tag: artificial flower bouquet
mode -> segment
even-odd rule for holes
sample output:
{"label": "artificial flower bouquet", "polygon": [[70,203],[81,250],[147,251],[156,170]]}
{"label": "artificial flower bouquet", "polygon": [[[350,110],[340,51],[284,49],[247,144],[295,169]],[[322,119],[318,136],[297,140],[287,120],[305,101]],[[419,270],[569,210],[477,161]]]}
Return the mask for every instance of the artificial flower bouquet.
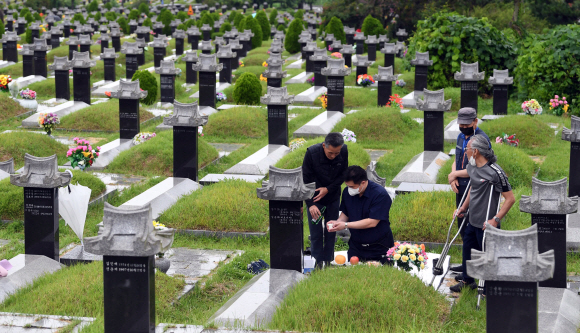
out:
{"label": "artificial flower bouquet", "polygon": [[133,140],[132,141],[134,145],[138,145],[147,141],[155,137],[156,137],[156,133],[145,132],[141,132],[134,136]]}
{"label": "artificial flower bouquet", "polygon": [[222,92],[217,92],[216,95],[216,99],[218,102],[221,101],[225,101],[227,98],[227,96]]}
{"label": "artificial flower bouquet", "polygon": [[73,168],[77,167],[82,170],[88,168],[93,165],[94,161],[99,157],[101,148],[97,146],[95,150],[88,141],[81,139],[77,137],[73,139],[74,143],[77,144],[77,147],[70,148],[67,152],[67,156]]}
{"label": "artificial flower bouquet", "polygon": [[389,101],[386,105],[388,107],[397,107],[400,109],[404,108],[403,107],[403,105],[402,98],[397,94],[393,95],[395,96],[390,96]]}
{"label": "artificial flower bouquet", "polygon": [[306,140],[302,138],[297,138],[290,141],[290,147],[291,151],[294,151],[298,149],[303,146],[306,142]]}
{"label": "artificial flower bouquet", "polygon": [[541,114],[543,110],[541,106],[536,99],[532,99],[531,100],[523,102],[521,106],[523,111],[528,115],[537,115]]}
{"label": "artificial flower bouquet", "polygon": [[51,135],[52,132],[56,125],[60,124],[60,121],[57,115],[53,113],[41,113],[38,118],[38,122],[41,127],[43,127],[47,134],[47,135]]}
{"label": "artificial flower bouquet", "polygon": [[367,74],[362,74],[357,77],[357,84],[363,87],[366,87],[371,85],[375,82],[373,78]]}
{"label": "artificial flower bouquet", "polygon": [[8,84],[13,81],[10,75],[0,75],[0,90],[6,92],[8,92],[9,91]]}
{"label": "artificial flower bouquet", "polygon": [[398,267],[408,272],[412,270],[412,266],[416,267],[420,270],[425,268],[425,263],[428,258],[426,253],[424,244],[419,245],[415,244],[404,243],[400,244],[397,242],[395,242],[395,246],[391,248],[387,251],[387,257],[389,261],[396,263]]}
{"label": "artificial flower bouquet", "polygon": [[322,108],[325,109],[327,108],[328,104],[328,98],[327,93],[325,93],[318,97],[318,98],[321,102]]}
{"label": "artificial flower bouquet", "polygon": [[36,92],[28,88],[25,90],[21,90],[19,93],[21,98],[24,99],[32,100],[36,99]]}
{"label": "artificial flower bouquet", "polygon": [[568,113],[569,106],[568,101],[567,102],[565,95],[564,97],[563,95],[561,99],[558,95],[555,95],[553,99],[550,99],[550,108],[549,108],[552,113],[558,116],[560,116],[566,113]]}
{"label": "artificial flower bouquet", "polygon": [[519,145],[519,139],[516,138],[516,134],[508,135],[504,133],[502,137],[499,137],[499,135],[496,139],[496,143],[501,144],[503,144],[504,143],[514,147],[518,147]]}
{"label": "artificial flower bouquet", "polygon": [[344,128],[342,132],[341,133],[345,142],[356,142],[356,136],[354,132]]}

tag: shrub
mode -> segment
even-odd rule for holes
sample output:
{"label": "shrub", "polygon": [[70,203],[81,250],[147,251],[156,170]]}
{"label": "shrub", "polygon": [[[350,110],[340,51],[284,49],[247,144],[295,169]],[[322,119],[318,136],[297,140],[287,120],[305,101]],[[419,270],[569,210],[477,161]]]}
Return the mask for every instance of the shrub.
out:
{"label": "shrub", "polygon": [[111,2],[107,2],[104,6],[106,9],[111,10],[112,8],[113,7]]}
{"label": "shrub", "polygon": [[95,0],[94,0],[90,2],[90,3],[87,7],[87,11],[90,12],[98,12],[99,10],[98,6],[98,2]]}
{"label": "shrub", "polygon": [[152,28],[153,25],[150,18],[148,16],[143,22],[143,26],[148,26],[146,27]]}
{"label": "shrub", "polygon": [[182,12],[178,12],[176,16],[179,19],[183,22],[187,21],[189,19],[189,15],[185,12],[181,11]]}
{"label": "shrub", "polygon": [[221,25],[220,30],[221,33],[225,33],[227,31],[231,31],[232,29],[232,27],[230,23],[226,21],[227,22],[225,22]]}
{"label": "shrub", "polygon": [[278,24],[277,30],[280,31],[284,32],[285,35],[286,33],[286,27],[284,25],[280,24],[279,26]]}
{"label": "shrub", "polygon": [[75,22],[77,21],[84,25],[86,22],[83,15],[80,13],[78,13],[74,15],[72,21],[70,22]]}
{"label": "shrub", "polygon": [[214,21],[210,14],[208,13],[204,15],[203,15],[201,19],[201,24],[203,27],[203,24],[208,24],[213,30]]}
{"label": "shrub", "polygon": [[361,30],[364,34],[365,36],[372,35],[376,35],[378,39],[379,34],[385,34],[386,32],[382,25],[382,24],[379,20],[375,18],[370,15],[369,15],[364,19]]}
{"label": "shrub", "polygon": [[254,75],[250,73],[243,73],[236,81],[233,98],[236,104],[240,104],[255,105],[260,104],[260,98],[262,95],[262,86],[258,78]]}
{"label": "shrub", "polygon": [[563,24],[574,24],[580,15],[580,7],[577,1],[544,0],[530,0],[529,4],[531,11],[535,17],[540,17],[545,19],[552,24],[556,25]]}
{"label": "shrub", "polygon": [[0,37],[1,39],[4,34],[5,32],[5,26],[3,22],[3,21],[0,20]]}
{"label": "shrub", "polygon": [[25,39],[27,43],[27,44],[31,44],[33,42],[32,39],[32,32],[30,28],[27,28],[25,34]]}
{"label": "shrub", "polygon": [[24,8],[19,12],[19,16],[21,17],[25,17],[27,13],[31,13],[30,12],[29,8]]}
{"label": "shrub", "polygon": [[189,28],[195,25],[196,23],[194,19],[190,19],[186,21],[185,24],[187,28]]}
{"label": "shrub", "polygon": [[129,14],[128,17],[129,20],[134,19],[134,20],[138,20],[140,15],[140,12],[136,9],[132,9]]}
{"label": "shrub", "polygon": [[[414,58],[416,51],[424,52],[429,50],[430,58],[433,62],[433,66],[429,70],[428,78],[430,89],[439,89],[451,86],[459,86],[459,82],[454,80],[454,73],[460,71],[460,62],[471,63],[479,61],[479,71],[485,71],[486,76],[484,82],[493,74],[493,69],[505,69],[514,70],[517,54],[514,45],[499,31],[488,23],[487,18],[479,19],[442,11],[434,14],[423,21],[419,21],[416,32],[409,40],[410,45],[407,60]],[[481,89],[487,92],[490,88],[485,85],[480,85]]]}
{"label": "shrub", "polygon": [[139,12],[142,13],[147,14],[145,15],[149,16],[149,5],[148,7],[147,3],[141,3],[138,8]]}
{"label": "shrub", "polygon": [[[254,35],[251,39],[252,49],[259,47],[261,47],[263,39],[262,34],[262,30],[260,25],[258,21],[252,17],[248,17],[246,20],[245,28],[243,29],[247,30],[251,30]],[[268,35],[269,31],[265,33]]]}
{"label": "shrub", "polygon": [[236,26],[238,30],[238,31],[243,32],[245,30],[246,26],[246,22],[248,18],[247,17],[243,17],[239,22],[238,26],[237,24]]}
{"label": "shrub", "polygon": [[[106,17],[108,21],[115,21],[117,16],[115,12],[108,12],[105,14],[105,18]],[[109,4],[108,2],[107,4]]]}
{"label": "shrub", "polygon": [[299,19],[302,20],[304,16],[305,12],[303,9],[300,9],[296,11],[293,16],[295,19]]}
{"label": "shrub", "polygon": [[149,71],[145,70],[137,70],[133,76],[132,81],[139,80],[140,88],[148,92],[147,96],[140,102],[145,105],[152,105],[157,99],[158,84],[156,78]]}
{"label": "shrub", "polygon": [[266,13],[263,11],[259,11],[256,16],[255,19],[259,24],[261,28],[262,36],[262,38],[264,41],[269,39],[270,35],[270,24],[267,17]]}
{"label": "shrub", "polygon": [[344,27],[342,21],[336,17],[332,17],[326,26],[325,31],[328,34],[333,34],[336,40],[340,40],[343,44],[346,44],[346,36],[344,32]]}
{"label": "shrub", "polygon": [[233,23],[235,19],[238,14],[238,12],[234,11],[232,11],[228,17],[227,20],[228,22]]}
{"label": "shrub", "polygon": [[26,20],[28,24],[29,24],[33,22],[34,22],[34,18],[32,14],[30,12],[26,14],[25,17]]}
{"label": "shrub", "polygon": [[244,16],[242,14],[238,13],[237,12],[233,20],[234,26],[239,29],[240,22],[244,19]]}
{"label": "shrub", "polygon": [[124,34],[129,34],[130,32],[130,28],[127,19],[123,17],[119,17],[119,18],[117,21],[117,22],[119,25]]}
{"label": "shrub", "polygon": [[299,41],[298,43],[300,33],[304,30],[303,24],[301,19],[294,19],[290,24],[289,28],[284,40],[284,44],[285,50],[292,54],[295,53],[300,52],[301,48]]}
{"label": "shrub", "polygon": [[278,12],[276,8],[274,8],[270,13],[269,19],[269,23],[272,25],[276,25],[277,23],[277,18]]}
{"label": "shrub", "polygon": [[34,21],[42,21],[42,18],[39,13],[34,13],[34,16],[33,14]]}
{"label": "shrub", "polygon": [[164,25],[164,27],[162,31],[167,36],[171,35],[171,29],[170,24],[174,17],[169,10],[165,9],[163,9],[159,15],[157,19],[158,22],[162,22]]}
{"label": "shrub", "polygon": [[97,12],[94,16],[94,20],[97,22],[101,19],[102,15],[100,12]]}

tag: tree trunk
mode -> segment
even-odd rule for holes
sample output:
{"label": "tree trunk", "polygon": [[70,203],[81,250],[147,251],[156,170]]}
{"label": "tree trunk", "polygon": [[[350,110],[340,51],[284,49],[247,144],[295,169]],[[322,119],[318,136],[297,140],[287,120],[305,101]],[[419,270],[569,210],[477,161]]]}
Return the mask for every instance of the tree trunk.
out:
{"label": "tree trunk", "polygon": [[512,18],[512,20],[510,23],[510,27],[520,36],[522,35],[522,31],[518,25],[518,19],[519,11],[521,4],[521,0],[514,0],[514,10]]}

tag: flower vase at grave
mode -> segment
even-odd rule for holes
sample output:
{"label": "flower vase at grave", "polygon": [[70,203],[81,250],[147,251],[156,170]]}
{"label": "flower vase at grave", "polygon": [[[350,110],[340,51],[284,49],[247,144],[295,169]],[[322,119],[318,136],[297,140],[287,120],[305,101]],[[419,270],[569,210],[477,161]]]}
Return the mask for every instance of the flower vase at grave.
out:
{"label": "flower vase at grave", "polygon": [[386,106],[389,102],[392,95],[392,82],[397,80],[397,75],[393,75],[393,67],[384,67],[378,66],[378,74],[373,77],[378,84],[378,91],[377,106],[382,107]]}
{"label": "flower vase at grave", "polygon": [[[269,200],[270,253],[270,267],[274,269],[295,270],[302,273],[304,268],[303,257],[304,243],[303,230],[303,201],[313,196],[316,183],[304,184],[301,167],[294,169],[280,169],[270,166],[269,171],[269,180],[262,183],[262,187],[257,189],[257,195],[259,199]],[[288,188],[289,184],[293,187]]]}
{"label": "flower vase at grave", "polygon": [[202,52],[202,54],[206,54],[207,55],[211,54],[214,49],[211,43],[211,41],[203,41],[202,40],[200,49]]}
{"label": "flower vase at grave", "polygon": [[121,52],[126,55],[126,78],[131,80],[135,72],[137,71],[139,66],[138,61],[138,55],[143,53],[143,50],[138,47],[137,42],[124,42]]}
{"label": "flower vase at grave", "polygon": [[366,38],[365,37],[363,32],[357,32],[354,37],[354,40],[356,44],[356,48],[355,46],[357,56],[360,55],[364,54],[364,43]]}
{"label": "flower vase at grave", "polygon": [[17,42],[20,41],[20,37],[14,32],[7,32],[2,36],[3,48],[3,60],[16,63],[18,62],[18,57]]}
{"label": "flower vase at grave", "polygon": [[493,69],[493,76],[489,78],[488,83],[493,86],[493,115],[507,115],[509,92],[509,85],[513,85],[513,77],[509,77],[509,70],[497,70]]}
{"label": "flower vase at grave", "polygon": [[372,62],[368,60],[367,56],[357,55],[357,60],[353,63],[353,67],[356,67],[356,72],[355,81],[357,86],[359,85],[358,80],[359,75],[364,75],[368,73],[368,68],[372,63]]}
{"label": "flower vase at grave", "polygon": [[231,48],[232,52],[235,52],[236,56],[232,61],[232,71],[240,67],[239,62],[240,58],[240,53],[243,48],[243,45],[239,44],[239,40],[236,38],[234,38],[229,41],[229,45],[231,45]]}
{"label": "flower vase at grave", "polygon": [[166,51],[166,46],[167,48],[168,44],[166,41],[164,36],[160,36],[158,37],[154,37],[153,41],[151,45],[153,47],[154,53],[154,67],[157,68],[160,66],[162,60],[164,59]]}
{"label": "flower vase at grave", "polygon": [[219,63],[222,64],[222,69],[219,74],[219,83],[232,83],[232,67],[231,65],[232,59],[235,59],[236,55],[235,53],[231,51],[231,45],[223,45],[217,53],[216,51],[216,56],[219,60]]}
{"label": "flower vase at grave", "polygon": [[[326,34],[325,39],[324,37],[325,47],[328,51],[330,45],[335,41],[335,39],[334,34]],[[308,35],[310,35],[309,33]]]}
{"label": "flower vase at grave", "polygon": [[78,52],[79,48],[78,38],[75,36],[70,36],[69,40],[65,43],[69,46],[68,60],[72,60],[74,52]]}
{"label": "flower vase at grave", "polygon": [[172,35],[173,38],[175,38],[175,44],[176,56],[181,56],[184,52],[184,42],[186,35],[184,31],[179,29],[177,29]]}
{"label": "flower vase at grave", "polygon": [[80,52],[89,52],[89,56],[91,53],[91,46],[93,43],[91,39],[91,37],[92,36],[83,34],[79,36],[79,40],[78,40],[80,47]]}
{"label": "flower vase at grave", "polygon": [[452,101],[451,99],[447,100],[444,99],[444,90],[442,89],[438,91],[431,91],[424,89],[423,94],[423,98],[417,97],[415,98],[417,110],[424,111],[424,151],[443,151],[444,147],[444,112],[449,111],[451,107]]}
{"label": "flower vase at grave", "polygon": [[149,27],[145,26],[138,26],[136,30],[137,37],[141,39],[141,38],[144,39],[145,42],[148,43],[150,42],[150,35],[151,30]]}
{"label": "flower vase at grave", "polygon": [[121,48],[121,44],[120,40],[121,36],[120,28],[116,27],[112,27],[111,30],[110,36],[111,34],[113,48],[115,49],[115,52],[120,52]]}
{"label": "flower vase at grave", "polygon": [[56,57],[55,55],[53,64],[48,66],[50,70],[54,71],[55,75],[55,87],[56,99],[70,100],[70,81],[69,72],[71,68],[71,63],[66,56],[64,57]]}
{"label": "flower vase at grave", "polygon": [[277,87],[268,87],[267,94],[261,97],[261,103],[267,105],[268,113],[268,145],[278,145],[289,146],[288,123],[288,104],[292,103],[295,95],[287,95],[287,87],[275,88]]}
{"label": "flower vase at grave", "polygon": [[[97,236],[85,238],[84,245],[87,252],[103,256],[103,279],[104,333],[128,332],[155,333],[155,254],[165,252],[170,249],[174,238],[174,229],[155,230],[152,225],[152,211],[151,204],[135,208],[118,208],[105,203],[103,218],[103,224]],[[119,247],[120,241],[131,246]]]}
{"label": "flower vase at grave", "polygon": [[57,155],[46,157],[36,157],[25,153],[24,161],[25,165],[22,173],[10,175],[10,184],[24,188],[24,237],[25,255],[43,255],[54,260],[59,261],[59,225],[58,188],[69,185],[71,178],[71,174],[67,172],[58,172]]}
{"label": "flower vase at grave", "polygon": [[132,140],[140,131],[140,125],[139,104],[140,100],[146,97],[148,93],[147,91],[141,91],[139,84],[139,80],[132,81],[123,79],[119,80],[119,87],[117,91],[111,92],[111,98],[115,98],[119,99],[119,122],[120,140]]}
{"label": "flower vase at grave", "polygon": [[325,75],[327,79],[327,111],[337,111],[343,113],[344,111],[344,77],[351,74],[351,68],[345,68],[344,59],[329,59],[327,62],[327,66],[321,70],[322,75]]}
{"label": "flower vase at grave", "polygon": [[327,67],[327,61],[329,58],[327,55],[326,49],[316,49],[310,59],[312,61],[314,69],[314,87],[326,87],[326,77],[322,73],[323,68]]}
{"label": "flower vase at grave", "polygon": [[[21,51],[23,62],[22,60],[23,77],[34,75],[34,52],[33,45],[29,44],[24,44],[26,45],[22,45],[22,51]],[[68,75],[68,70],[67,72],[67,77]]]}
{"label": "flower vase at grave", "polygon": [[461,71],[454,74],[455,81],[461,81],[461,108],[468,107],[475,108],[473,109],[478,110],[478,81],[483,80],[486,72],[478,72],[478,62],[468,64],[461,62]]}
{"label": "flower vase at grave", "polygon": [[197,62],[198,58],[196,52],[187,52],[181,59],[182,62],[183,60],[186,64],[186,84],[196,84],[197,82],[197,72],[193,70],[193,64]]}
{"label": "flower vase at grave", "polygon": [[164,118],[163,124],[167,126],[172,126],[173,130],[173,177],[186,178],[190,179],[196,182],[198,181],[198,130],[199,126],[205,126],[209,120],[207,115],[200,115],[199,111],[199,107],[197,102],[187,104],[174,101],[174,111],[172,115]]}
{"label": "flower vase at grave", "polygon": [[95,66],[97,62],[90,60],[90,56],[88,52],[75,52],[71,61],[73,69],[73,82],[74,102],[79,101],[91,105],[91,90],[90,77],[91,75],[90,68]]}
{"label": "flower vase at grave", "polygon": [[217,63],[215,54],[208,55],[204,54],[199,54],[199,61],[193,65],[193,69],[199,73],[199,105],[202,107],[211,107],[215,109],[216,101],[216,72],[222,70],[223,65]]}
{"label": "flower vase at grave", "polygon": [[394,72],[395,68],[395,54],[397,53],[396,44],[392,43],[385,43],[383,47],[379,51],[384,54],[384,67],[392,67]]}
{"label": "flower vase at grave", "polygon": [[268,66],[262,74],[267,80],[267,87],[275,87],[279,88],[282,86],[282,82],[283,78],[287,76],[287,71],[282,71],[282,67],[284,63],[284,60],[282,60],[281,53],[270,53],[270,56],[268,60],[266,60]]}
{"label": "flower vase at grave", "polygon": [[100,58],[104,63],[104,81],[116,81],[116,63],[115,65],[116,60],[120,55],[115,52],[114,48],[105,48],[103,53],[101,53]]}
{"label": "flower vase at grave", "polygon": [[415,97],[420,96],[425,89],[427,89],[427,84],[428,68],[433,65],[433,61],[429,59],[429,52],[419,53],[421,52],[416,52],[416,56],[415,59],[411,60],[410,63],[415,66],[415,83],[414,87]]}
{"label": "flower vase at grave", "polygon": [[[201,34],[199,30],[196,26],[192,26],[187,30],[188,40],[188,41],[191,45],[191,49],[193,50],[197,50],[198,48],[199,41]],[[225,38],[225,33],[224,36]]]}
{"label": "flower vase at grave", "polygon": [[345,66],[349,67],[350,69],[352,66],[352,55],[355,54],[355,51],[352,45],[343,45],[341,52],[345,61]]}
{"label": "flower vase at grave", "polygon": [[344,29],[346,40],[346,44],[350,45],[354,45],[355,28],[350,28],[345,26]]}
{"label": "flower vase at grave", "polygon": [[466,269],[469,276],[485,281],[486,331],[490,333],[538,332],[538,281],[544,281],[552,276],[554,269],[554,254],[551,250],[541,253],[542,249],[538,246],[540,232],[537,224],[524,230],[512,231],[504,231],[488,225],[485,231],[485,238],[484,251],[472,250],[471,259],[466,262]]}
{"label": "flower vase at grave", "polygon": [[140,38],[136,38],[135,41],[137,43],[137,47],[143,52],[137,54],[137,59],[139,67],[140,66],[145,64],[145,48],[147,44],[146,43],[144,39]]}
{"label": "flower vase at grave", "polygon": [[46,54],[49,49],[49,47],[46,42],[46,39],[39,39],[35,38],[33,48],[34,46],[34,52],[35,74],[37,76],[41,76],[45,78],[48,78],[47,71],[47,58]]}
{"label": "flower vase at grave", "polygon": [[155,34],[155,35],[153,36],[158,37],[162,34],[163,34],[162,29],[163,31],[164,25],[162,22],[155,22],[153,25],[153,30]]}
{"label": "flower vase at grave", "polygon": [[212,28],[208,25],[210,24],[203,24],[200,30],[201,30],[203,37],[203,41],[210,41],[211,39],[211,34]]}
{"label": "flower vase at grave", "polygon": [[532,225],[537,225],[538,229],[538,247],[539,251],[548,251],[553,249],[555,260],[555,267],[553,278],[539,283],[540,287],[563,288],[567,288],[566,259],[566,215],[577,212],[578,208],[578,197],[568,197],[566,193],[567,182],[566,178],[552,182],[544,182],[534,178],[532,180],[532,195],[528,196],[522,195],[520,202],[520,211],[532,214],[531,221]]}
{"label": "flower vase at grave", "polygon": [[376,61],[376,53],[377,45],[379,42],[375,35],[368,35],[367,38],[366,42],[368,51],[368,60],[371,61]]}
{"label": "flower vase at grave", "polygon": [[314,71],[314,64],[311,58],[314,54],[315,50],[318,49],[317,44],[314,40],[313,42],[307,42],[305,47],[303,50],[305,56],[306,64],[305,68],[307,73],[313,73]]}

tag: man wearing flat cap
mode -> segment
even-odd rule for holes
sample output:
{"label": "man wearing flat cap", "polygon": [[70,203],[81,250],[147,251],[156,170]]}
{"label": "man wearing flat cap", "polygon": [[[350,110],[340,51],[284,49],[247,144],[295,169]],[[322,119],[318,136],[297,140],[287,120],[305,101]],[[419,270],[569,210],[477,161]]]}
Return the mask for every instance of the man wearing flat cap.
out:
{"label": "man wearing flat cap", "polygon": [[[478,126],[477,112],[474,108],[468,107],[459,109],[457,121],[461,132],[458,136],[455,152],[455,160],[452,166],[452,170],[448,177],[448,181],[456,195],[456,204],[458,206],[467,188],[469,177],[466,168],[468,162],[468,158],[465,154],[466,147],[471,138],[476,134],[484,136],[489,143],[489,138]],[[464,228],[460,229],[460,234],[463,240],[465,226],[469,223],[469,216],[467,215],[463,218],[465,219]],[[457,273],[461,273],[463,270],[462,266],[451,267],[450,270]],[[464,220],[458,220],[458,228],[463,221]]]}

